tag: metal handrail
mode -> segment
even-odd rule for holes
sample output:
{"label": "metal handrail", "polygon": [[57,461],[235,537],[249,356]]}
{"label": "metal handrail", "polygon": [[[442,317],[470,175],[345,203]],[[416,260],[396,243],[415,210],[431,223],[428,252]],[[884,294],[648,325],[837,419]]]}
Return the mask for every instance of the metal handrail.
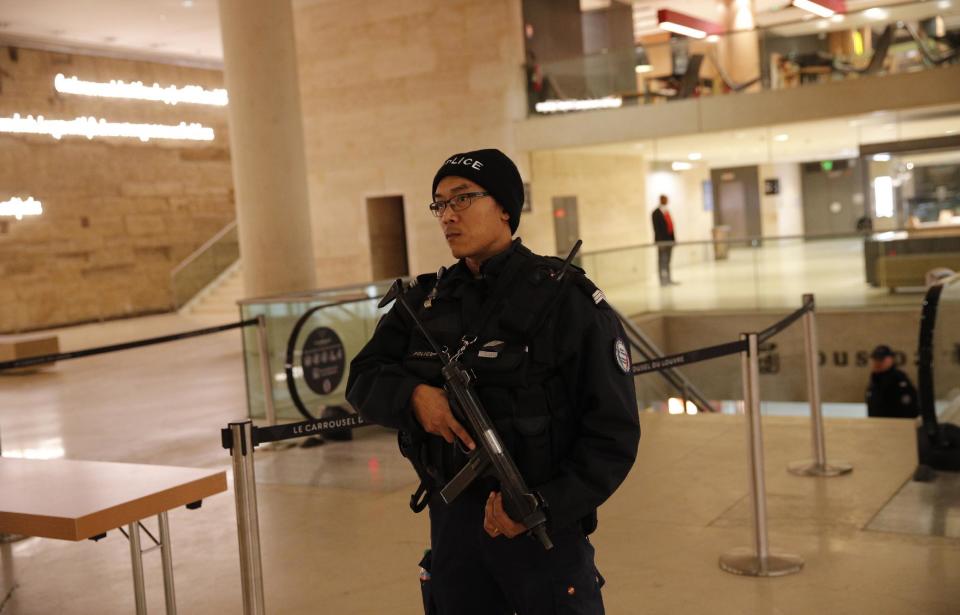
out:
{"label": "metal handrail", "polygon": [[[684,375],[675,368],[671,368],[657,372],[687,401],[691,401],[702,412],[712,413],[717,411],[705,397]],[[614,309],[614,312],[626,331],[631,346],[639,352],[647,361],[663,356],[662,352],[639,327],[625,316],[618,310]]]}
{"label": "metal handrail", "polygon": [[209,248],[237,226],[237,221],[233,220],[220,230],[193,252],[171,270],[170,277],[172,278],[178,273],[200,257],[203,253],[207,252]]}
{"label": "metal handrail", "polygon": [[890,233],[906,232],[912,229],[899,228],[883,231],[832,233],[810,235],[791,235],[769,236],[760,235],[731,238],[697,240],[674,242],[654,242],[601,249],[582,253],[581,256],[588,256],[605,254],[633,249],[650,248],[668,245],[676,247],[681,246],[758,243],[770,241],[803,239],[812,240],[869,238]]}

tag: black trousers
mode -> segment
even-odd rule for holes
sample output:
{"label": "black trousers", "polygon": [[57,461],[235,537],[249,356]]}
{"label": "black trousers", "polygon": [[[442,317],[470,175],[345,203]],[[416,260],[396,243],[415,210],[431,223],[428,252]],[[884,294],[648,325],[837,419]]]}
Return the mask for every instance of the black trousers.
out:
{"label": "black trousers", "polygon": [[673,245],[667,246],[658,246],[658,259],[660,283],[664,285],[669,283],[673,280],[670,271],[670,260],[671,260]]}
{"label": "black trousers", "polygon": [[490,490],[475,484],[448,506],[436,497],[430,507],[432,548],[429,585],[424,587],[434,610],[427,613],[444,615],[604,615],[601,593],[603,580],[594,564],[594,549],[579,527],[550,531],[553,549],[548,551],[534,538],[524,535],[511,539],[489,537],[483,529],[484,508]]}

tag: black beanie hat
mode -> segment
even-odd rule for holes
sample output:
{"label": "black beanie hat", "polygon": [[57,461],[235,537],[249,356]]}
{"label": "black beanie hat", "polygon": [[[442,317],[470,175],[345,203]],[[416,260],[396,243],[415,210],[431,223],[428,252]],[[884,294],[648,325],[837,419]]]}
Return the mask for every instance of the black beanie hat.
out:
{"label": "black beanie hat", "polygon": [[524,200],[524,190],[522,180],[518,170],[512,160],[498,149],[483,149],[475,151],[455,154],[446,160],[434,176],[431,193],[435,195],[438,183],[445,177],[450,176],[463,177],[474,182],[490,193],[495,200],[509,215],[509,225],[512,233],[516,233]]}

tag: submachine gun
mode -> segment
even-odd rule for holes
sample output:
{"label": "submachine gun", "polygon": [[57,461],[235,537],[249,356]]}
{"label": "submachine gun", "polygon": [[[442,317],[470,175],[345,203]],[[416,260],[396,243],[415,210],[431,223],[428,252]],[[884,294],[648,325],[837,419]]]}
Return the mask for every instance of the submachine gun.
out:
{"label": "submachine gun", "polygon": [[[468,453],[466,464],[440,492],[445,503],[449,504],[467,487],[475,480],[484,476],[493,476],[499,481],[504,498],[504,508],[509,517],[523,524],[528,530],[548,550],[554,547],[546,531],[546,515],[542,504],[539,499],[528,487],[478,397],[472,385],[474,375],[461,364],[459,358],[462,351],[451,356],[447,349],[440,347],[420,322],[416,312],[405,299],[403,282],[398,278],[378,305],[382,308],[396,299],[412,319],[442,363],[441,372],[445,382],[444,387],[454,414],[461,422],[465,419],[477,445],[473,451]],[[561,280],[581,244],[578,240],[555,278]]]}

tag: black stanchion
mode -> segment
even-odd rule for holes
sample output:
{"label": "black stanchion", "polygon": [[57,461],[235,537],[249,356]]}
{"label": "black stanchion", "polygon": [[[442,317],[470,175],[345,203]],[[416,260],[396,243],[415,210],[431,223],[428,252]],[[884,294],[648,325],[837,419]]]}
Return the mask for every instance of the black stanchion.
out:
{"label": "black stanchion", "polygon": [[787,328],[807,313],[814,310],[814,303],[812,295],[805,295],[804,305],[785,318],[765,329],[758,334],[758,341],[762,343],[781,332]]}
{"label": "black stanchion", "polygon": [[29,367],[43,364],[113,352],[207,335],[232,329],[255,325],[258,323],[257,319],[250,319],[244,321],[169,335],[105,346],[76,351],[31,357],[8,361],[0,362],[0,371],[10,369]]}

